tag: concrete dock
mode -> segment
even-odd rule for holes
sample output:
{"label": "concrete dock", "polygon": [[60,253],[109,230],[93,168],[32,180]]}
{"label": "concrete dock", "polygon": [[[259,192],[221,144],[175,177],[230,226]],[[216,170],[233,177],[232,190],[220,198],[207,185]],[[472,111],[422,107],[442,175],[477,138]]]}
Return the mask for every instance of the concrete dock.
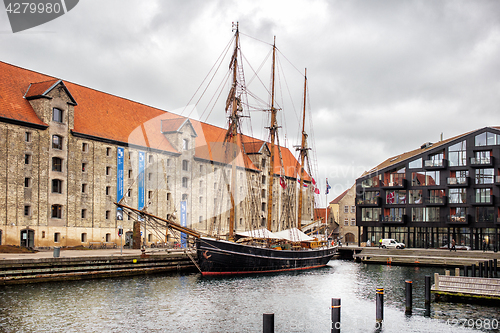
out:
{"label": "concrete dock", "polygon": [[178,271],[197,271],[191,258],[195,259],[196,253],[192,251],[186,253],[182,250],[174,250],[152,249],[143,254],[140,250],[124,250],[122,255],[119,249],[81,250],[67,250],[61,249],[59,257],[54,258],[54,251],[43,251],[35,253],[0,253],[0,285],[35,283],[51,281],[91,279],[122,276],[127,276]]}

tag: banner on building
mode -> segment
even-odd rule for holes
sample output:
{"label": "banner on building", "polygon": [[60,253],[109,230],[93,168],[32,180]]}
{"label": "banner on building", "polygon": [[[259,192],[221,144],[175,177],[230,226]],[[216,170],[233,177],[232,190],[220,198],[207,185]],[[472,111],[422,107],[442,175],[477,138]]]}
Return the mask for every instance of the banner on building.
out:
{"label": "banner on building", "polygon": [[145,204],[145,161],[146,155],[145,157],[145,152],[139,152],[138,179],[138,209],[141,210],[144,208]]}
{"label": "banner on building", "polygon": [[[187,227],[187,201],[181,201],[180,206],[180,212],[181,226],[183,227]],[[182,248],[186,248],[187,246],[187,236],[186,234],[182,232],[181,235],[181,246]]]}
{"label": "banner on building", "polygon": [[[117,202],[121,202],[119,201],[123,198],[124,192],[124,148],[118,148],[117,151]],[[117,207],[116,215],[116,219],[119,220],[123,220],[123,211],[121,207]]]}

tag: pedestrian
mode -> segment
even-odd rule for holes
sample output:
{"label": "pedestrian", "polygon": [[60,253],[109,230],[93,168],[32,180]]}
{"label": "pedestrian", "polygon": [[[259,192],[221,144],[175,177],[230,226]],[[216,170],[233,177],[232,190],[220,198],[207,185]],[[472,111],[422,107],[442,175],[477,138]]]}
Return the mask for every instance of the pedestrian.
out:
{"label": "pedestrian", "polygon": [[482,244],[483,252],[487,251],[486,250],[486,240],[484,237]]}
{"label": "pedestrian", "polygon": [[379,248],[383,247],[382,246],[382,239],[380,239],[379,242]]}
{"label": "pedestrian", "polygon": [[456,253],[456,246],[455,248],[456,243],[454,239],[452,239],[451,245],[450,252],[454,250]]}

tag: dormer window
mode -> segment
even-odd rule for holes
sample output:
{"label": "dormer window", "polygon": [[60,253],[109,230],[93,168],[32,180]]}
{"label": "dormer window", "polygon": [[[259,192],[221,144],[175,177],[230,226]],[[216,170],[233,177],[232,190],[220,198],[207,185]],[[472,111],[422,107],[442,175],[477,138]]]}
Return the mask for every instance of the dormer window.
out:
{"label": "dormer window", "polygon": [[56,122],[62,123],[63,121],[63,111],[57,108],[53,108],[53,115],[52,120]]}

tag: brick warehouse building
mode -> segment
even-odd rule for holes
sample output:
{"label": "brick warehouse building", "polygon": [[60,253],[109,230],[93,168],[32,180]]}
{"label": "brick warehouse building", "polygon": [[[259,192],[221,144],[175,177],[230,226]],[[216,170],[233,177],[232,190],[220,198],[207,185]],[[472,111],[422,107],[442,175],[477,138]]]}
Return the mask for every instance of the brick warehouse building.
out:
{"label": "brick warehouse building", "polygon": [[[217,230],[223,233],[228,231],[224,223],[228,218],[229,195],[220,185],[230,178],[231,168],[226,167],[221,147],[227,130],[145,105],[5,63],[0,61],[0,199],[0,244],[23,245],[33,247],[68,246],[87,245],[92,242],[118,242],[117,227],[122,225],[127,239],[132,235],[133,218],[121,214],[113,203],[121,198],[126,205],[141,209],[146,206],[148,212],[161,217],[174,213],[179,221],[180,201],[187,201],[187,226],[205,232]],[[263,141],[243,135],[236,159],[238,188],[233,190],[237,199],[235,230],[245,230],[252,226],[266,223],[267,209],[273,209],[273,229],[294,224],[298,197],[297,180],[299,164],[290,151],[282,146],[283,169],[277,158],[272,170],[276,178],[281,174],[288,185],[282,194],[279,180],[274,182],[277,201],[272,207],[266,207],[267,176],[269,171],[269,146]],[[146,230],[146,243],[166,241],[161,234]],[[303,204],[303,224],[312,220],[313,210],[311,206]],[[312,189],[310,185],[304,196],[304,202],[312,202]]]}
{"label": "brick warehouse building", "polygon": [[473,249],[481,249],[484,240],[489,250],[498,249],[499,244],[500,208],[500,127],[487,127],[432,144],[427,142],[418,149],[392,157],[366,173],[356,181],[357,222],[362,228],[360,241],[369,241],[377,243],[380,238],[395,238],[406,243],[407,247],[432,248],[447,247],[454,238],[457,245],[467,246]]}

